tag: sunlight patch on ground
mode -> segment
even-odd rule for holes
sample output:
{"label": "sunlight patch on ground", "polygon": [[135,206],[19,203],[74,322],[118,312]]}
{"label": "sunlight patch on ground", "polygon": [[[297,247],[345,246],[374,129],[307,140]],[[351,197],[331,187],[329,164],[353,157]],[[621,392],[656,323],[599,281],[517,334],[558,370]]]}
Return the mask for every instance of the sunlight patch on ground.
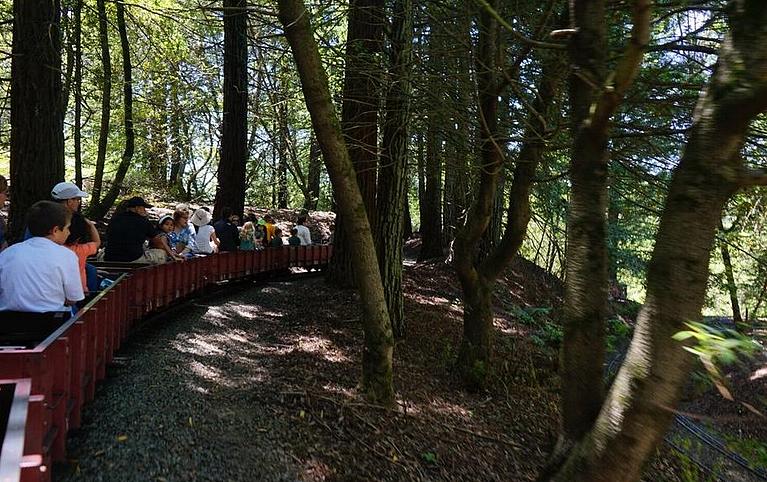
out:
{"label": "sunlight patch on ground", "polygon": [[756,370],[749,379],[749,380],[754,381],[763,378],[767,377],[767,366],[765,366],[761,368]]}
{"label": "sunlight patch on ground", "polygon": [[195,355],[205,356],[214,355],[223,355],[225,352],[220,348],[212,343],[213,341],[217,341],[208,336],[195,335],[194,337],[183,339],[178,339],[172,343],[173,348],[180,352]]}
{"label": "sunlight patch on ground", "polygon": [[293,338],[298,350],[309,353],[321,355],[323,358],[331,362],[337,363],[342,362],[348,362],[349,358],[341,351],[335,348],[333,343],[328,339],[315,336],[305,336],[301,335]]}
{"label": "sunlight patch on ground", "polygon": [[506,320],[498,317],[494,317],[493,324],[494,328],[502,333],[509,335],[518,335],[521,333],[519,329],[511,324]]}
{"label": "sunlight patch on ground", "polygon": [[458,418],[463,420],[467,420],[471,419],[473,415],[471,411],[460,405],[452,403],[440,398],[436,398],[429,403],[429,409],[434,412],[442,415],[446,415],[454,418]]}
{"label": "sunlight patch on ground", "polygon": [[188,365],[191,372],[199,377],[209,381],[219,382],[225,378],[221,371],[213,367],[199,362],[195,360],[191,360]]}
{"label": "sunlight patch on ground", "polygon": [[353,399],[356,398],[357,394],[356,390],[333,383],[328,383],[322,386],[323,389],[331,393],[342,395],[347,398]]}
{"label": "sunlight patch on ground", "polygon": [[416,294],[411,298],[420,304],[428,305],[439,306],[447,304],[451,304],[451,300],[440,296],[430,296],[418,295]]}

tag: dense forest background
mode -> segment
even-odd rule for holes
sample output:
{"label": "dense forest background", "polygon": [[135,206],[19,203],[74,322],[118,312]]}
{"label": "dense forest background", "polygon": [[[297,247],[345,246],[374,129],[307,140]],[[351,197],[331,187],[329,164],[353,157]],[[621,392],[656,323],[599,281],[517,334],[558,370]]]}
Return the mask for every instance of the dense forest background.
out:
{"label": "dense forest background", "polygon": [[[395,341],[407,336],[407,317],[402,308],[402,244],[414,230],[420,234],[420,259],[448,260],[455,270],[462,289],[463,339],[454,359],[457,376],[470,391],[485,387],[493,351],[493,289],[517,253],[566,281],[561,333],[562,427],[549,476],[559,480],[614,480],[636,477],[663,434],[695,360],[674,337],[704,312],[730,318],[744,331],[767,312],[766,168],[764,149],[767,102],[767,6],[761,0],[635,0],[461,1],[355,0],[349,2],[143,1],[72,0],[0,3],[2,34],[0,148],[11,175],[11,233],[18,232],[24,207],[44,196],[62,172],[90,192],[88,215],[101,219],[122,195],[142,193],[154,199],[213,204],[216,215],[226,206],[335,210],[338,214],[329,280],[359,289],[364,339],[361,388],[371,401],[393,403],[392,364]],[[608,298],[627,297],[644,303],[624,362],[612,386],[604,383]]]}
{"label": "dense forest background", "polygon": [[[197,203],[214,201],[223,116],[223,8],[213,2],[146,0],[125,5],[125,19],[132,69],[135,150],[120,190]],[[612,280],[627,285],[629,297],[642,301],[644,272],[670,177],[690,127],[695,102],[711,72],[724,29],[723,2],[658,2],[652,24],[652,43],[638,77],[617,114],[611,140],[608,234]],[[480,5],[469,2],[420,2],[413,10],[412,92],[407,185],[410,212],[415,230],[438,231],[442,247],[450,245],[466,209],[478,163],[477,91],[474,84],[477,26],[472,22]],[[332,191],[321,160],[288,46],[268,2],[251,2],[247,10],[247,133],[246,204],[263,207],[301,207],[332,210]],[[102,162],[104,183],[110,186],[125,146],[123,68],[115,2],[63,0],[61,7],[62,69],[65,108],[64,145],[66,179],[80,179],[92,191],[97,164]],[[560,58],[562,50],[519,40],[545,36],[557,21],[557,2],[513,2],[502,14],[515,30],[502,29],[505,71],[498,116],[504,151],[513,159],[531,132],[528,114],[539,92],[539,78],[548,61],[549,75],[566,76],[567,61]],[[707,313],[721,315],[731,312],[731,294],[740,300],[740,315],[754,317],[767,313],[767,261],[764,236],[764,190],[739,194],[728,203],[713,259]],[[567,176],[570,144],[565,101],[561,87],[546,101],[555,104],[540,134],[547,144],[532,192],[532,219],[521,253],[558,276],[563,274],[569,183]],[[322,57],[339,110],[342,102],[348,5],[341,2],[321,2],[311,8]],[[10,134],[10,85],[12,1],[0,2],[2,57],[0,64],[0,166],[8,173]],[[608,2],[610,62],[614,62],[629,27],[624,2]],[[753,163],[762,160],[763,122],[752,125],[745,154]],[[498,188],[499,198],[510,190],[513,166],[505,166]],[[500,239],[503,210],[495,213],[492,234]],[[380,96],[384,93],[386,77],[380,73],[374,80]],[[382,19],[388,36],[392,19]],[[379,61],[382,70],[386,59],[382,50]],[[431,221],[439,225],[421,229]]]}

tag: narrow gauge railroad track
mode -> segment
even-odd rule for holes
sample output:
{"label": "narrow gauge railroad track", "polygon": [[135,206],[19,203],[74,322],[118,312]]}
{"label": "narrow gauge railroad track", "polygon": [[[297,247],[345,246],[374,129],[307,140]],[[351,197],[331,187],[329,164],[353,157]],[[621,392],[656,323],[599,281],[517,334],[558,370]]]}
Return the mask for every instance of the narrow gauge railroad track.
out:
{"label": "narrow gauge railroad track", "polygon": [[[664,437],[665,443],[675,451],[685,457],[711,480],[726,482],[745,481],[767,481],[767,471],[761,468],[754,467],[740,454],[728,448],[726,443],[701,424],[690,417],[682,414],[675,414],[674,422]],[[625,348],[617,353],[610,361],[606,367],[606,378],[612,380],[626,355]],[[687,435],[704,449],[695,451],[681,446],[674,439],[674,433]],[[722,457],[723,465],[717,468],[716,464],[717,460],[705,460],[701,453],[708,451],[708,459],[718,456]],[[725,469],[729,470],[727,477],[723,478],[720,474]]]}
{"label": "narrow gauge railroad track", "polygon": [[148,323],[160,319],[162,314],[179,307],[185,302],[209,293],[224,284],[265,277],[291,277],[290,268],[322,269],[332,257],[331,244],[294,247],[270,248],[260,251],[224,253],[161,265],[136,267],[125,263],[100,263],[99,269],[112,275],[115,282],[88,301],[77,314],[65,321],[60,315],[0,312],[0,431],[0,482],[27,481],[50,482],[53,462],[66,461],[66,432],[80,426],[83,405],[95,397],[95,383],[106,376],[106,367],[113,359],[123,340],[136,330],[142,320]]}

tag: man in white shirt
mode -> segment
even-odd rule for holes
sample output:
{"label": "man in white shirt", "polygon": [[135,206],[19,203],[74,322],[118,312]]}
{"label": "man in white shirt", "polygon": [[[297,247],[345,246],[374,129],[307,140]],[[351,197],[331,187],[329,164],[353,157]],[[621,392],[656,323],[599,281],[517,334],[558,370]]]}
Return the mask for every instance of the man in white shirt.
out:
{"label": "man in white shirt", "polygon": [[63,246],[69,234],[71,214],[62,204],[49,201],[40,201],[32,206],[27,213],[27,225],[32,238],[12,246],[0,253],[0,310],[35,312],[68,311],[70,306],[84,298],[77,257],[72,251]]}
{"label": "man in white shirt", "polygon": [[305,216],[300,216],[297,220],[295,228],[297,232],[296,236],[301,240],[301,245],[304,246],[312,244],[310,231],[304,224],[306,220]]}

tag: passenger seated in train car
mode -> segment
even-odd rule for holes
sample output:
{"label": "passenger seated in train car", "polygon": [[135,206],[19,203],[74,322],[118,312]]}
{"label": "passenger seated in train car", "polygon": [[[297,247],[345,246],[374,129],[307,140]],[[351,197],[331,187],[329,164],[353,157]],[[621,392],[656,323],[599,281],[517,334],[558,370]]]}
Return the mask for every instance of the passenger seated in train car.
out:
{"label": "passenger seated in train car", "polygon": [[146,253],[146,257],[150,259],[153,264],[161,264],[170,261],[182,261],[186,259],[185,256],[176,253],[171,247],[169,240],[169,234],[174,230],[174,222],[173,217],[169,215],[165,215],[158,220],[156,233],[150,242],[150,248]]}
{"label": "passenger seated in train car", "polygon": [[239,231],[233,221],[236,216],[229,207],[224,207],[222,211],[222,218],[214,224],[214,228],[219,241],[219,251],[223,252],[230,251],[236,251],[239,243]]}
{"label": "passenger seated in train car", "polygon": [[68,307],[85,298],[76,254],[63,246],[69,235],[71,214],[63,205],[49,201],[41,201],[34,204],[27,213],[27,225],[32,237],[25,241],[14,245],[0,253],[0,310],[5,311],[43,312],[68,311]]}
{"label": "passenger seated in train car", "polygon": [[240,242],[239,249],[243,251],[251,251],[255,250],[258,244],[256,238],[256,230],[254,225],[252,221],[247,221],[243,226],[239,234],[240,238]]}
{"label": "passenger seated in train car", "polygon": [[302,245],[302,241],[299,237],[298,235],[298,231],[296,227],[293,227],[290,232],[291,236],[288,239],[288,244],[291,246],[298,246]]}
{"label": "passenger seated in train car", "polygon": [[171,247],[177,254],[188,257],[192,255],[194,248],[196,233],[195,229],[189,221],[190,215],[188,208],[182,206],[174,211],[173,215],[174,229],[168,235],[168,240]]}
{"label": "passenger seated in train car", "polygon": [[106,229],[107,243],[104,256],[104,261],[129,262],[145,263],[152,262],[145,256],[144,243],[156,235],[156,229],[148,219],[146,209],[153,207],[140,197],[133,197],[122,203],[123,211],[114,215]]}
{"label": "passenger seated in train car", "polygon": [[274,233],[274,235],[269,243],[270,248],[271,247],[280,247],[284,246],[284,242],[282,238],[282,230],[278,227],[275,226]]}
{"label": "passenger seated in train car", "polygon": [[96,254],[101,243],[100,236],[95,226],[95,223],[82,216],[72,218],[69,235],[64,245],[74,252],[78,259],[78,263],[83,289],[86,295],[91,291],[98,291],[98,276],[93,280],[89,280],[86,271],[86,261],[88,257]]}
{"label": "passenger seated in train car", "polygon": [[297,218],[295,229],[297,230],[297,236],[300,240],[300,244],[305,246],[312,244],[311,235],[309,228],[305,226],[306,220],[307,219],[305,215],[302,215]]}
{"label": "passenger seated in train car", "polygon": [[266,222],[263,218],[259,219],[255,225],[256,231],[255,236],[257,241],[257,245],[263,248],[268,246],[266,239],[266,233],[265,228]]}
{"label": "passenger seated in train car", "polygon": [[212,218],[211,214],[206,208],[198,208],[189,220],[195,227],[196,232],[194,254],[212,254],[218,251],[219,241],[214,228],[210,223]]}
{"label": "passenger seated in train car", "polygon": [[[0,208],[4,208],[6,202],[8,198],[8,192],[9,188],[7,180],[4,176],[0,175]],[[8,245],[5,235],[7,228],[4,218],[0,216],[0,251],[4,250]]]}
{"label": "passenger seated in train car", "polygon": [[276,227],[274,219],[269,213],[264,216],[265,226],[264,224],[265,232],[265,245],[270,247],[272,239],[275,235],[275,231]]}

